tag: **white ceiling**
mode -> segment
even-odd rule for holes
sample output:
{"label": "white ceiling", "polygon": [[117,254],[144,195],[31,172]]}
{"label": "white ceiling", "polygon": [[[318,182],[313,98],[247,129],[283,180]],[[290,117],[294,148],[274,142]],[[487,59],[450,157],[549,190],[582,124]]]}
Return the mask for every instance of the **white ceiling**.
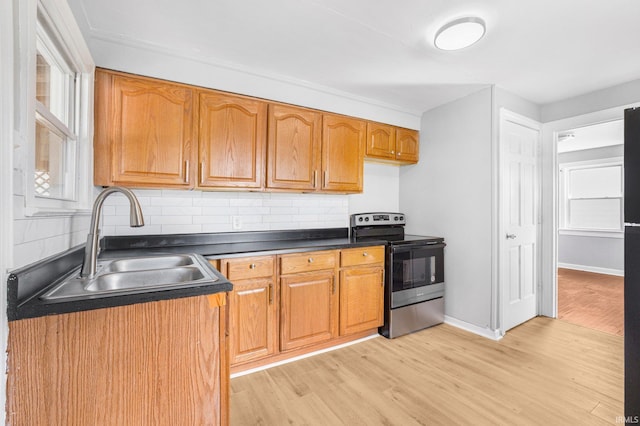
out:
{"label": "white ceiling", "polygon": [[[438,105],[463,96],[491,83],[538,104],[549,103],[640,78],[640,0],[406,0],[244,0],[68,0],[91,47],[91,38],[119,40],[125,43],[141,43],[172,52],[181,51],[208,61],[261,74],[339,90],[420,113]],[[439,26],[453,19],[471,14],[486,20],[487,34],[477,45],[457,52],[440,51],[432,45],[432,39]]]}

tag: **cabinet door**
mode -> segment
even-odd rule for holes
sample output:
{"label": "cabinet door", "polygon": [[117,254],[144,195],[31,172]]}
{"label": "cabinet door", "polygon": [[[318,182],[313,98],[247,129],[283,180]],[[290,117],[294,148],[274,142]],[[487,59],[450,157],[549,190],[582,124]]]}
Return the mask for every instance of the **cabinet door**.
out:
{"label": "cabinet door", "polygon": [[230,294],[229,308],[230,312],[230,361],[232,365],[277,353],[277,293],[272,279],[254,279],[234,282],[234,289]]}
{"label": "cabinet door", "polygon": [[340,336],[375,328],[383,325],[384,272],[382,266],[347,269],[340,271]]}
{"label": "cabinet door", "polygon": [[322,115],[315,111],[275,104],[270,104],[269,109],[267,188],[294,189],[304,191],[314,191],[318,186],[322,124]]}
{"label": "cabinet door", "polygon": [[[192,160],[194,97],[193,90],[187,87],[155,80],[130,77],[118,74],[111,75],[100,72],[100,79],[111,79],[107,84],[97,84],[96,103],[107,103],[106,117],[98,117],[98,121],[106,121],[105,125],[96,126],[97,145],[108,146],[111,158],[97,158],[106,151],[97,147],[95,163],[97,167],[106,162],[111,162],[110,182],[95,182],[99,184],[114,184],[167,187],[191,187],[190,164]],[[96,110],[105,111],[104,106],[100,106]]]}
{"label": "cabinet door", "polygon": [[396,138],[396,130],[393,126],[370,122],[367,125],[366,156],[369,157],[393,160],[395,159]]}
{"label": "cabinet door", "polygon": [[267,104],[262,101],[233,96],[212,91],[200,92],[199,123],[199,155],[200,167],[199,186],[204,187],[259,188],[263,187],[264,152],[265,150],[267,118]]}
{"label": "cabinet door", "polygon": [[335,308],[337,304],[337,285],[333,271],[323,271],[310,273],[281,276],[280,281],[281,290],[280,349],[284,351],[302,347],[310,344],[328,341],[337,336],[337,320],[338,310]]}
{"label": "cabinet door", "polygon": [[399,128],[396,131],[396,159],[406,163],[417,163],[419,159],[419,135],[418,131]]}
{"label": "cabinet door", "polygon": [[346,117],[330,115],[323,115],[322,149],[322,183],[321,187],[323,191],[349,192],[351,193],[362,192],[363,182],[363,170],[366,129],[366,122]]}

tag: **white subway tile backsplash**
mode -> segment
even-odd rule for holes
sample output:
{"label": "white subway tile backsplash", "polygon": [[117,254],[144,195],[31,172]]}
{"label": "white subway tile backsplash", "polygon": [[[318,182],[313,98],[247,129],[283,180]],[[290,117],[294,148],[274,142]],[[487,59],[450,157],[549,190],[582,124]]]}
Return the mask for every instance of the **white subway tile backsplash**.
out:
{"label": "white subway tile backsplash", "polygon": [[162,227],[162,234],[170,234],[193,233],[202,233],[202,226],[193,224],[189,225],[165,224]]}
{"label": "white subway tile backsplash", "polygon": [[[171,190],[135,189],[135,193],[142,207],[145,220],[145,227],[133,228],[129,227],[129,202],[124,195],[114,194],[105,199],[102,210],[103,214],[100,222],[101,236],[114,235],[145,235],[183,233],[253,231],[288,229],[348,227],[348,196],[315,194],[242,192],[212,192]],[[14,222],[14,263],[19,267],[84,243],[87,235],[90,222],[90,214],[81,214],[70,217],[23,217],[21,209]],[[240,217],[241,229],[232,229],[232,219],[235,215]],[[24,199],[16,195],[14,206]]]}
{"label": "white subway tile backsplash", "polygon": [[173,206],[162,206],[162,216],[202,216],[202,207],[195,207]]}
{"label": "white subway tile backsplash", "polygon": [[179,216],[173,215],[175,216],[150,216],[146,222],[151,225],[189,225],[193,224],[192,216]]}
{"label": "white subway tile backsplash", "polygon": [[108,228],[103,226],[101,234],[102,236],[111,235],[145,235],[162,234],[162,225],[153,225],[146,224],[142,227],[118,226]]}

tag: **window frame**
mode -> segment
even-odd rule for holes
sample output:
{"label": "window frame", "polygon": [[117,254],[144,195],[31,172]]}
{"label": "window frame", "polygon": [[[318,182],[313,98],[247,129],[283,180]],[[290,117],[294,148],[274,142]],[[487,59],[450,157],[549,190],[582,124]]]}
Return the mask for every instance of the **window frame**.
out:
{"label": "window frame", "polygon": [[[95,64],[71,11],[65,3],[54,0],[31,0],[27,56],[28,71],[26,81],[27,132],[26,151],[27,156],[24,173],[25,216],[43,215],[66,215],[89,211],[93,193],[93,100]],[[46,197],[37,195],[34,183],[36,164],[36,116],[45,117],[40,122],[45,125],[50,124],[60,133],[61,129],[55,124],[64,124],[36,99],[36,56],[43,34],[53,44],[43,43],[46,49],[55,48],[56,52],[51,52],[54,56],[59,56],[75,75],[73,94],[75,105],[67,129],[63,132],[69,141],[70,131],[74,139],[70,142],[68,156],[68,168],[72,171],[71,190],[64,198]],[[66,113],[71,113],[68,107]]]}
{"label": "window frame", "polygon": [[[618,238],[623,238],[624,234],[624,161],[623,157],[612,157],[585,161],[563,163],[559,164],[559,180],[558,197],[559,215],[558,219],[559,227],[559,234],[564,235],[589,236],[594,236]],[[570,217],[570,201],[581,199],[618,199],[620,203],[619,229],[607,229],[585,228],[571,227],[569,223]],[[570,172],[575,170],[596,169],[605,167],[620,167],[621,191],[620,196],[612,197],[570,197],[570,181],[569,176]]]}

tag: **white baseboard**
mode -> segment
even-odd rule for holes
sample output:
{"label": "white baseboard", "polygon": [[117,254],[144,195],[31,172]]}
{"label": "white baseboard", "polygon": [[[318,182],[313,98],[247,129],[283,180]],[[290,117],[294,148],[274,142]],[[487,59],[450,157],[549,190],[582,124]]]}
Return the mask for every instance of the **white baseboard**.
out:
{"label": "white baseboard", "polygon": [[558,267],[561,268],[590,272],[610,275],[619,276],[624,276],[624,270],[613,269],[596,267],[591,266],[581,265],[562,263],[558,263]]}
{"label": "white baseboard", "polygon": [[503,335],[499,330],[492,330],[488,328],[484,328],[446,315],[444,321],[445,323],[464,330],[487,338],[496,341],[502,339]]}

